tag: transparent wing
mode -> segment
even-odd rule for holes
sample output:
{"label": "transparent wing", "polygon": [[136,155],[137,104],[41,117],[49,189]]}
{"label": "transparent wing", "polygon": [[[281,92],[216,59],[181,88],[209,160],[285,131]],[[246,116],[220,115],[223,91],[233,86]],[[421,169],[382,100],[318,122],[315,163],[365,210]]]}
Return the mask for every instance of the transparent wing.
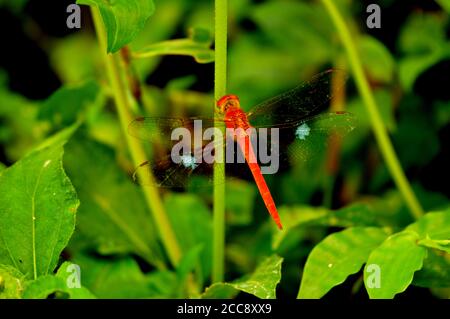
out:
{"label": "transparent wing", "polygon": [[[356,121],[352,114],[342,112],[319,114],[327,108],[327,104],[331,98],[330,87],[332,77],[338,73],[346,73],[336,70],[329,70],[316,76],[310,81],[255,107],[248,115],[250,124],[257,129],[256,139],[252,139],[253,148],[264,174],[272,174],[296,161],[310,161],[319,157],[336,136],[343,136],[353,130]],[[215,154],[218,146],[227,154],[229,147],[233,147],[233,152],[237,153],[232,162],[227,158],[227,174],[248,178],[249,172],[246,162],[240,162],[243,156],[233,140],[222,136],[216,144],[204,139],[204,133],[210,128],[215,128],[226,124],[224,120],[191,118],[187,119],[175,118],[138,118],[129,125],[129,133],[133,136],[153,144],[153,152],[149,160],[138,167],[134,176],[153,173],[154,179],[151,184],[160,187],[187,187],[198,176],[206,186],[213,184],[213,165],[211,161],[205,161],[204,154]],[[175,158],[171,151],[181,143],[188,151],[177,152]],[[179,142],[181,132],[191,132],[190,137]],[[200,141],[196,140],[194,136],[200,136]],[[276,169],[264,169],[271,166]]]}
{"label": "transparent wing", "polygon": [[[276,173],[300,162],[311,162],[320,159],[325,153],[330,144],[337,140],[334,138],[342,138],[353,130],[356,126],[356,119],[351,113],[343,112],[337,112],[333,113],[326,113],[306,118],[300,121],[279,127],[270,128],[267,134],[260,133],[263,128],[258,129],[258,136],[260,139],[258,152],[258,156],[261,168],[266,167],[268,169],[262,169],[263,173],[269,174]],[[267,149],[272,151],[269,156],[265,155]],[[266,145],[266,147],[261,147],[261,145]],[[266,160],[268,156],[271,160]],[[274,171],[273,167],[278,168]]]}
{"label": "transparent wing", "polygon": [[[342,112],[324,114],[306,118],[289,126],[286,125],[280,128],[275,127],[270,129],[262,128],[256,129],[252,137],[252,146],[263,174],[275,174],[297,162],[313,161],[323,155],[329,144],[333,142],[333,137],[342,137],[354,129],[356,122],[353,114]],[[177,188],[194,188],[214,185],[213,174],[213,168],[217,147],[222,149],[223,159],[226,163],[226,171],[227,175],[251,180],[251,175],[242,153],[232,137],[215,142],[211,142],[189,153],[175,154],[167,153],[163,156],[154,156],[152,160],[147,161],[138,167],[135,173],[135,178],[140,174],[152,174],[154,180],[150,185],[160,187]],[[232,154],[229,158],[226,154]]]}
{"label": "transparent wing", "polygon": [[291,90],[266,101],[256,106],[248,112],[248,118],[251,125],[255,127],[269,127],[274,126],[278,127],[289,126],[298,122],[304,118],[319,114],[327,109],[328,103],[332,97],[331,89],[331,84],[332,78],[338,74],[346,78],[346,75],[344,71],[332,69],[321,73],[313,77],[311,80],[300,85]]}
{"label": "transparent wing", "polygon": [[201,132],[206,129],[215,127],[219,127],[226,124],[224,120],[209,118],[164,118],[144,117],[140,117],[131,122],[128,127],[128,134],[145,141],[153,141],[156,139],[170,140],[173,132],[177,129],[183,128],[192,131],[196,130]]}
{"label": "transparent wing", "polygon": [[[214,158],[217,148],[224,149],[224,140],[212,142],[189,153],[167,154],[163,156],[154,157],[154,159],[142,163],[135,171],[132,178],[139,183],[145,185],[167,188],[180,188],[208,186],[213,185],[213,174]],[[141,174],[153,176],[150,180],[145,175],[143,179],[139,178]]]}
{"label": "transparent wing", "polygon": [[338,112],[334,113],[326,113],[312,117],[313,118],[298,123],[294,132],[294,140],[288,147],[286,151],[291,163],[296,161],[303,162],[313,161],[324,154],[330,144],[335,142],[337,138],[341,139],[356,127],[356,119],[353,114],[345,112]]}

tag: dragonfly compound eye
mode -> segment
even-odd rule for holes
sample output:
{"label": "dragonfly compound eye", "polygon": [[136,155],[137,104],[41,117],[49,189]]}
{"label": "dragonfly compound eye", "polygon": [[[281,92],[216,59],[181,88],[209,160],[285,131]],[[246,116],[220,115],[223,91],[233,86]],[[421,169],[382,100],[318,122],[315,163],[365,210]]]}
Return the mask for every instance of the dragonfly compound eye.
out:
{"label": "dragonfly compound eye", "polygon": [[223,112],[225,112],[230,106],[233,107],[240,107],[239,98],[235,95],[226,95],[219,99],[217,103],[217,107]]}

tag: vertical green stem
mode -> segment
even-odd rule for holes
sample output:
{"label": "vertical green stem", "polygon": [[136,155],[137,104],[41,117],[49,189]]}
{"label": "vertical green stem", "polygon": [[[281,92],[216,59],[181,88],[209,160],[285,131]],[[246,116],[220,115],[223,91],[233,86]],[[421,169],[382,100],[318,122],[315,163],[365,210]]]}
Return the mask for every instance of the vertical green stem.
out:
{"label": "vertical green stem", "polygon": [[[225,163],[215,163],[214,174],[214,197],[213,246],[213,263],[212,282],[221,282],[224,278],[224,261],[225,239]],[[217,101],[226,94],[227,64],[227,15],[228,5],[227,0],[215,0],[215,95],[215,101]]]}
{"label": "vertical green stem", "polygon": [[[120,56],[117,54],[106,54],[106,31],[99,12],[97,8],[92,8],[92,14],[96,31],[102,51],[104,54],[109,79],[112,89],[122,129],[126,138],[127,144],[135,166],[137,166],[146,160],[146,155],[144,150],[137,139],[133,138],[127,133],[127,129],[133,118],[130,112],[131,108],[130,101],[128,94],[128,89],[122,68]],[[160,197],[156,188],[146,186],[143,190],[146,201],[149,208],[152,213],[159,235],[173,265],[177,265],[181,257],[181,251],[179,247],[177,239],[166,214]],[[140,173],[138,177],[145,184],[150,184],[153,177],[149,174]]]}
{"label": "vertical green stem", "polygon": [[402,195],[412,215],[416,219],[423,215],[423,210],[414,193],[406,177],[389,138],[388,134],[381,117],[373,95],[363,71],[362,64],[351,35],[346,25],[344,20],[332,0],[322,0],[322,1],[333,21],[345,48],[357,86],[369,114],[376,139],[389,171]]}

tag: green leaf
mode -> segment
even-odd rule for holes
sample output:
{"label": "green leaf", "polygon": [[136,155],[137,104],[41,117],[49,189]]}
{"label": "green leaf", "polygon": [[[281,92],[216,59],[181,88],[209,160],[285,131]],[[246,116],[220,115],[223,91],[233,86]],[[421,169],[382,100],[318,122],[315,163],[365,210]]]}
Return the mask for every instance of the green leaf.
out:
{"label": "green leaf", "polygon": [[448,13],[450,13],[450,0],[436,0],[437,4],[438,2],[440,6]]}
{"label": "green leaf", "polygon": [[231,179],[226,183],[227,199],[225,205],[227,213],[227,224],[238,225],[247,225],[251,223],[253,219],[252,212],[253,214],[253,208],[256,196],[258,195],[257,190],[253,184],[240,180]]}
{"label": "green leaf", "polygon": [[204,245],[200,253],[200,260],[197,271],[201,280],[206,280],[209,275],[211,270],[212,248],[212,222],[210,213],[208,209],[197,196],[185,194],[171,194],[166,197],[164,201],[166,210],[181,247],[182,251],[187,252],[196,247],[201,243]]}
{"label": "green leaf", "polygon": [[[374,212],[380,224],[395,229],[400,229],[409,225],[413,222],[409,209],[407,208],[400,192],[395,189],[390,189],[380,197],[371,199],[370,204],[374,207]],[[424,189],[417,184],[413,184],[413,190],[422,206],[424,207],[425,211],[436,210],[443,207],[447,207],[449,203],[447,197],[439,193],[434,193]]]}
{"label": "green leaf", "polygon": [[239,292],[240,291],[236,289],[230,285],[225,283],[215,283],[205,289],[201,296],[202,299],[230,299],[235,297]]}
{"label": "green leaf", "polygon": [[50,295],[55,294],[59,297],[56,298],[66,299],[64,294],[68,294],[70,298],[79,299],[92,298],[94,297],[84,290],[80,293],[78,289],[69,290],[66,283],[62,278],[56,277],[52,275],[47,275],[39,277],[37,280],[32,281],[27,284],[22,297],[25,299],[47,299]]}
{"label": "green leaf", "polygon": [[450,240],[435,240],[428,237],[427,238],[420,240],[419,240],[418,244],[421,245],[425,247],[432,248],[444,251],[445,252],[450,253]]}
{"label": "green leaf", "polygon": [[191,31],[188,39],[178,39],[165,41],[153,44],[146,47],[133,53],[133,58],[140,59],[164,55],[178,55],[191,56],[199,63],[209,63],[214,61],[215,55],[214,51],[210,49],[212,39],[209,31],[198,28],[189,30]]}
{"label": "green leaf", "polygon": [[57,297],[64,298],[66,294],[71,299],[94,299],[95,297],[90,291],[81,285],[78,287],[70,285],[71,277],[69,276],[77,276],[71,268],[74,264],[65,261],[60,267],[56,275],[47,275],[40,277],[36,280],[27,283],[23,294],[23,298],[28,299],[44,299],[55,293]]}
{"label": "green leaf", "polygon": [[335,211],[327,210],[329,209],[321,208],[306,206],[282,207],[280,209],[280,214],[282,217],[284,228],[283,232],[276,231],[274,235],[273,248],[276,249],[281,245],[290,232],[296,232],[297,230],[306,226],[317,225],[339,227],[370,226],[376,226],[375,215],[373,210],[367,204],[357,203]]}
{"label": "green leaf", "polygon": [[[291,51],[296,51],[300,57],[313,64],[326,61],[332,53],[331,38],[333,33],[332,29],[328,23],[318,23],[315,21],[327,21],[326,13],[320,5],[301,2],[275,2],[271,1],[255,6],[251,13],[251,17],[255,22],[276,44],[285,49]],[[298,49],[308,47],[307,52],[302,52]]]}
{"label": "green leaf", "polygon": [[432,287],[437,288],[441,288],[450,287],[450,254],[441,252],[433,249],[429,249],[428,252],[427,258],[424,259],[423,267],[420,271],[416,272],[414,276],[413,284],[417,286],[430,288]]}
{"label": "green leaf", "polygon": [[276,287],[281,279],[281,268],[283,260],[284,259],[274,254],[273,256],[269,257],[261,263],[249,278],[243,279],[229,284],[234,288],[256,296],[263,299],[276,299]]}
{"label": "green leaf", "polygon": [[[389,90],[379,89],[374,92],[377,104],[380,105],[380,110],[381,116],[383,121],[387,127],[391,131],[395,129],[395,120],[393,112],[392,94]],[[347,108],[349,112],[354,113],[358,120],[358,128],[357,132],[360,131],[366,134],[370,134],[371,130],[371,123],[367,111],[361,98],[358,97],[350,101]]]}
{"label": "green leaf", "polygon": [[173,293],[173,288],[178,284],[176,276],[173,272],[167,271],[156,271],[151,273],[146,276],[146,281],[148,286],[150,290],[150,298],[156,298],[161,299],[163,298],[168,299],[178,297]]}
{"label": "green leaf", "polygon": [[393,79],[395,64],[394,58],[384,44],[375,38],[367,35],[366,35],[359,39],[359,43],[361,55],[364,57],[363,62],[364,68],[368,70],[369,74],[376,80],[386,83],[390,83]]}
{"label": "green leaf", "polygon": [[442,60],[450,57],[450,50],[447,52],[432,52],[428,54],[421,55],[415,56],[409,56],[402,59],[398,62],[399,68],[399,74],[400,82],[403,88],[408,91],[412,91],[415,82],[418,77],[425,71]]}
{"label": "green leaf", "polygon": [[63,146],[76,127],[72,127],[49,139],[34,151],[4,171],[0,177],[0,237],[0,263],[13,266],[29,278],[36,278],[53,272],[62,251],[66,246],[74,230],[75,224],[75,216],[79,203],[76,193],[62,166]]}
{"label": "green leaf", "polygon": [[149,17],[153,14],[155,9],[153,0],[77,0],[77,4],[83,4],[98,7],[107,31],[107,53],[115,53],[133,40],[144,27]]}
{"label": "green leaf", "polygon": [[399,47],[403,52],[411,54],[420,54],[432,52],[434,51],[446,42],[446,36],[445,31],[446,23],[445,19],[436,19],[435,15],[421,12],[417,12],[409,16],[402,29],[399,38]]}
{"label": "green leaf", "polygon": [[[182,298],[185,296],[187,284],[188,277],[190,273],[198,269],[198,267],[200,260],[200,254],[203,248],[203,244],[200,244],[195,247],[184,253],[181,259],[176,268],[176,274],[177,278],[175,298]],[[194,295],[199,293],[191,291]]]}
{"label": "green leaf", "polygon": [[94,103],[99,93],[99,88],[97,83],[93,81],[89,81],[80,85],[72,86],[64,86],[58,90],[53,94],[40,106],[38,116],[39,120],[46,120],[53,124],[56,127],[64,127],[72,124],[77,121],[86,109]]}
{"label": "green leaf", "polygon": [[[163,258],[151,217],[147,210],[141,190],[117,165],[114,152],[110,148],[90,140],[82,134],[77,134],[66,147],[65,165],[82,202],[77,218],[77,236],[82,236],[89,245],[96,247],[102,254],[135,253],[139,255],[152,265],[161,266]],[[99,166],[93,163],[102,163]]]}
{"label": "green leaf", "polygon": [[[228,178],[226,181],[226,186],[227,200],[225,204],[226,216],[226,223],[230,225],[249,225],[253,220],[253,212],[255,199],[258,194],[256,186],[252,183],[235,178]],[[208,185],[208,180],[201,176],[196,176],[190,181],[189,192],[198,196],[208,202],[212,200],[211,189]]]}
{"label": "green leaf", "polygon": [[[281,176],[280,196],[283,203],[292,206],[304,204],[305,202],[309,202],[314,193],[323,183],[323,175],[317,172],[317,170],[311,169],[305,169],[300,165],[301,168],[295,168],[290,172]],[[309,162],[318,163],[322,161],[311,161]]]}
{"label": "green leaf", "polygon": [[189,38],[194,42],[198,44],[202,44],[209,47],[213,42],[213,38],[209,30],[202,28],[197,27],[195,28],[191,28],[189,31]]}
{"label": "green leaf", "polygon": [[168,271],[161,271],[153,272],[147,275],[143,273],[134,259],[128,257],[117,259],[101,259],[81,254],[77,254],[73,261],[80,266],[81,272],[81,281],[84,286],[91,290],[94,294],[100,298],[169,298],[173,297],[173,288],[176,284],[176,275]]}
{"label": "green leaf", "polygon": [[[296,72],[292,72],[292,70],[300,70],[307,65],[302,62],[310,60],[298,58],[298,55],[283,53],[283,63],[280,63],[280,50],[260,43],[260,38],[252,34],[243,34],[236,39],[230,48],[229,57],[229,61],[241,61],[238,63],[231,63],[229,73],[230,92],[235,92],[241,99],[243,108],[248,111],[250,107],[285,90],[294,86],[301,80]],[[272,83],[268,87],[267,83]]]}
{"label": "green leaf", "polygon": [[425,238],[428,236],[434,240],[441,239],[445,240],[450,239],[450,209],[439,212],[431,212],[426,214],[416,222],[408,226],[405,230],[413,231],[417,233],[421,239]]}
{"label": "green leaf", "polygon": [[399,46],[401,50],[407,54],[404,58],[399,61],[399,74],[402,85],[407,90],[411,90],[418,76],[431,66],[442,60],[450,57],[450,47],[446,39],[445,24],[445,19],[437,19],[433,14],[416,13],[410,17],[402,29],[399,39]]}
{"label": "green leaf", "polygon": [[90,34],[86,32],[76,32],[54,41],[52,44],[52,50],[48,51],[49,58],[52,68],[57,74],[59,79],[65,84],[74,83],[81,83],[87,79],[94,78],[97,74],[97,72],[101,65],[102,59],[102,52],[98,48],[97,40]]}
{"label": "green leaf", "polygon": [[[418,236],[416,233],[409,231],[403,231],[389,237],[377,248],[373,250],[368,259],[365,269],[364,276],[364,280],[368,294],[371,299],[392,299],[395,295],[404,291],[411,283],[413,279],[414,273],[422,268],[424,260],[427,254],[427,250],[417,244]],[[378,267],[380,276],[379,287],[370,285],[372,273],[367,269],[373,265]]]}
{"label": "green leaf", "polygon": [[276,287],[281,279],[281,266],[284,259],[276,255],[274,255],[264,260],[250,276],[230,283],[217,283],[206,289],[202,296],[203,299],[220,298],[225,298],[232,297],[234,294],[233,290],[242,291],[263,299],[276,299]]}
{"label": "green leaf", "polygon": [[35,102],[28,100],[22,96],[9,91],[7,89],[0,87],[0,123],[0,143],[2,143],[8,159],[14,162],[24,156],[29,150],[43,139],[46,132],[44,126],[36,121],[37,106]]}
{"label": "green leaf", "polygon": [[[180,27],[180,22],[181,20],[185,21],[185,18],[188,8],[192,3],[186,3],[186,1],[172,0],[158,1],[158,14],[155,14],[147,23],[142,31],[130,45],[131,52],[133,52],[146,46],[150,43],[155,43],[169,39],[175,34]],[[133,65],[142,82],[150,74],[154,71],[161,61],[158,57],[153,59],[142,59],[133,61]]]}
{"label": "green leaf", "polygon": [[178,265],[176,270],[179,282],[184,282],[186,279],[189,273],[195,269],[199,261],[199,257],[201,252],[203,248],[202,244],[199,245],[191,249],[186,253],[183,256]]}
{"label": "green leaf", "polygon": [[[227,260],[230,264],[229,267],[231,272],[236,271],[239,273],[243,273],[247,274],[252,272],[255,267],[255,261],[260,260],[262,256],[271,256],[274,252],[271,246],[272,233],[275,227],[270,219],[265,219],[264,223],[259,228],[244,232],[233,232],[233,235],[228,238],[225,252]],[[267,214],[264,210],[263,214]]]}
{"label": "green leaf", "polygon": [[309,255],[305,265],[299,292],[297,298],[322,298],[331,288],[344,282],[347,277],[352,274],[358,272],[366,261],[371,251],[379,245],[387,236],[386,232],[379,228],[370,227],[366,228],[358,227],[347,229],[341,232],[331,234],[327,237],[314,248]]}
{"label": "green leaf", "polygon": [[11,266],[5,265],[0,265],[0,299],[17,299],[21,297],[23,290],[23,275],[15,268]]}

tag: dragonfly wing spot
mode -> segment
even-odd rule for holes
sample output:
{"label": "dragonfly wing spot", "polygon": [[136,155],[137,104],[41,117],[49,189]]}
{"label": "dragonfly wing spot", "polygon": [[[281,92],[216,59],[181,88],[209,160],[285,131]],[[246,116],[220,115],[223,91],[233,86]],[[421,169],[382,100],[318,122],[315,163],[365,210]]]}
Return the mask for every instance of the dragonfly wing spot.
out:
{"label": "dragonfly wing spot", "polygon": [[198,165],[200,164],[196,163],[196,159],[194,156],[188,155],[182,155],[181,158],[181,162],[184,167],[189,169],[193,170],[198,167]]}
{"label": "dragonfly wing spot", "polygon": [[295,134],[297,138],[301,140],[305,140],[308,135],[309,137],[311,128],[305,123],[301,124],[296,130]]}

